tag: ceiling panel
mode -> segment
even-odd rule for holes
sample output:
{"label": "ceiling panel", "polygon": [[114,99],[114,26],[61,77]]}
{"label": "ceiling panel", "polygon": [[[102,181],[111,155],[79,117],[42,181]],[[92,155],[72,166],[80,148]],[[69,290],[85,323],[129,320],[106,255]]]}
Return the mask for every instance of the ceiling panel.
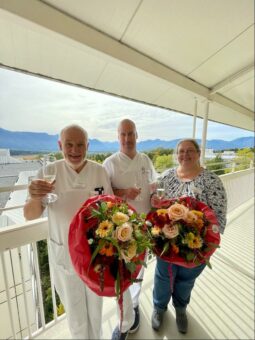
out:
{"label": "ceiling panel", "polygon": [[[212,100],[208,119],[250,130],[254,130],[254,68],[250,67],[254,62],[254,26],[254,0],[248,0],[131,0],[111,0],[107,1],[95,0],[77,0],[73,1],[59,0],[36,1],[32,0],[0,0],[0,65],[83,86],[193,115],[195,97],[199,101],[198,117],[204,117],[207,100]],[[236,73],[248,67],[250,71],[237,76]],[[211,88],[216,89],[210,97]]]}
{"label": "ceiling panel", "polygon": [[122,36],[133,15],[138,7],[141,1],[139,0],[108,0],[103,4],[104,1],[100,0],[77,0],[73,1],[67,0],[43,0],[43,2],[47,3],[55,7],[89,25],[113,37],[118,40],[121,39]]}
{"label": "ceiling panel", "polygon": [[161,1],[153,0],[148,1],[143,1],[124,37],[123,42],[127,44],[177,71],[187,75],[212,56],[227,45],[230,41],[236,37],[254,23],[254,4],[253,0],[236,1],[237,0],[187,0],[165,0]]}
{"label": "ceiling panel", "polygon": [[248,65],[254,64],[254,25],[243,33],[239,35],[236,39],[230,42],[227,46],[201,65],[194,71],[190,75],[191,78],[195,80],[209,88],[211,88],[224,79],[236,73],[241,70]]}
{"label": "ceiling panel", "polygon": [[243,81],[237,85],[222,91],[221,92],[224,96],[234,101],[238,101],[239,104],[250,109],[252,111],[254,111],[254,95],[255,91],[254,86],[254,71],[252,76],[248,79]]}

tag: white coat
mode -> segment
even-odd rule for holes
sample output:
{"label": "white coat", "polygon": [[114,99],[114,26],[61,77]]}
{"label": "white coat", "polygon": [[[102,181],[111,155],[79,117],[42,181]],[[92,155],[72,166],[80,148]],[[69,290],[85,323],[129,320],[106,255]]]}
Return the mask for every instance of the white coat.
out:
{"label": "white coat", "polygon": [[97,163],[88,160],[85,166],[79,174],[74,171],[64,160],[57,161],[57,173],[55,187],[55,192],[58,196],[58,201],[48,204],[49,232],[49,256],[51,269],[53,276],[55,287],[64,306],[70,331],[73,339],[100,339],[102,322],[102,297],[98,296],[85,285],[75,272],[70,259],[68,247],[68,233],[71,220],[82,204],[86,200],[95,193],[95,189],[99,187],[104,187],[104,193],[112,194],[110,182],[104,168]]}
{"label": "white coat", "polygon": [[[151,207],[150,200],[150,193],[151,184],[156,181],[157,174],[151,161],[147,155],[142,153],[137,152],[133,159],[130,158],[122,152],[116,152],[105,160],[103,164],[110,178],[111,182],[113,188],[122,189],[126,189],[135,186],[135,181],[138,179],[141,189],[141,200],[128,200],[128,203],[135,208],[138,213],[148,213]],[[132,327],[134,320],[134,308],[138,306],[141,289],[141,282],[137,283],[133,283],[123,294],[123,309],[122,332],[126,332]],[[142,267],[137,277],[137,278],[142,280],[144,275],[144,267]],[[117,309],[120,314],[118,307]]]}

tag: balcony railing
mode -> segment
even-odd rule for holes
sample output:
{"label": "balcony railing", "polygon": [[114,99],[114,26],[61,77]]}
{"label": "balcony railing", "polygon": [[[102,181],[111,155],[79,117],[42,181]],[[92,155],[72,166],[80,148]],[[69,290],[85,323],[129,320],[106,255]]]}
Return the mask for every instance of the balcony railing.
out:
{"label": "balcony railing", "polygon": [[[53,320],[48,323],[45,320],[40,270],[38,260],[37,243],[42,240],[47,240],[48,234],[48,225],[47,218],[41,218],[36,220],[0,228],[0,254],[1,258],[0,271],[0,310],[1,314],[0,325],[0,338],[8,339],[27,338],[31,339],[53,326],[65,316],[58,317],[57,312],[56,299],[53,287],[53,281],[51,281],[53,312]],[[250,169],[224,175],[221,178],[226,189],[228,198],[228,212],[232,211],[237,207],[254,196],[254,169]],[[16,190],[15,186],[6,190]],[[18,190],[25,189],[18,186]],[[0,188],[3,191],[7,188]]]}

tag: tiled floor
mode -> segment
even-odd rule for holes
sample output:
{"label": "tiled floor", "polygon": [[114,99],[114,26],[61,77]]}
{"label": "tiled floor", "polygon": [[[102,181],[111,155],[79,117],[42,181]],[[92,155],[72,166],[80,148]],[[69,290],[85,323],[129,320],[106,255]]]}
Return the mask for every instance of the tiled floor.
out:
{"label": "tiled floor", "polygon": [[[191,302],[188,308],[189,330],[186,335],[179,334],[176,328],[174,311],[171,305],[165,315],[163,326],[160,332],[153,331],[151,327],[153,275],[154,273],[155,261],[151,262],[145,272],[143,287],[140,299],[141,325],[137,333],[129,335],[128,339],[255,339],[254,328],[254,201],[250,200],[229,215],[228,225],[221,242],[221,247],[213,256],[211,260],[213,269],[206,268],[203,273],[198,279],[192,294]],[[104,307],[103,339],[110,339],[112,331],[116,324],[116,305],[113,298],[105,298]],[[37,338],[44,339],[68,339],[70,336],[65,319]]]}

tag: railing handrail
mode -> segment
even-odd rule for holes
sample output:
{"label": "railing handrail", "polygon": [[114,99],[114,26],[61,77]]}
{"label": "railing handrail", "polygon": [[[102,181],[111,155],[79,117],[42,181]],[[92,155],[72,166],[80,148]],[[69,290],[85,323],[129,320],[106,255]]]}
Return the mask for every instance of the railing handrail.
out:
{"label": "railing handrail", "polygon": [[[49,238],[48,237],[48,218],[44,217],[30,221],[26,221],[20,224],[16,224],[0,228],[0,252],[15,248],[35,242]],[[15,232],[15,238],[11,237]]]}
{"label": "railing handrail", "polygon": [[225,177],[231,178],[235,178],[241,176],[239,175],[244,175],[249,174],[253,172],[254,172],[254,168],[250,168],[248,169],[240,170],[233,172],[225,174],[220,175],[219,177],[222,178],[227,178]]}
{"label": "railing handrail", "polygon": [[3,192],[9,192],[21,190],[26,190],[28,186],[28,184],[24,184],[22,185],[18,185],[8,186],[0,187],[0,193]]}
{"label": "railing handrail", "polygon": [[[48,222],[47,217],[45,217],[18,224],[11,225],[6,227],[0,227],[0,252],[9,249],[13,248],[30,243],[42,240],[47,239],[48,235]],[[232,173],[226,174],[220,176],[224,183],[227,179],[228,182],[237,177],[244,176],[253,173],[255,169],[248,169],[242,170]],[[9,236],[15,232],[15,238]]]}

